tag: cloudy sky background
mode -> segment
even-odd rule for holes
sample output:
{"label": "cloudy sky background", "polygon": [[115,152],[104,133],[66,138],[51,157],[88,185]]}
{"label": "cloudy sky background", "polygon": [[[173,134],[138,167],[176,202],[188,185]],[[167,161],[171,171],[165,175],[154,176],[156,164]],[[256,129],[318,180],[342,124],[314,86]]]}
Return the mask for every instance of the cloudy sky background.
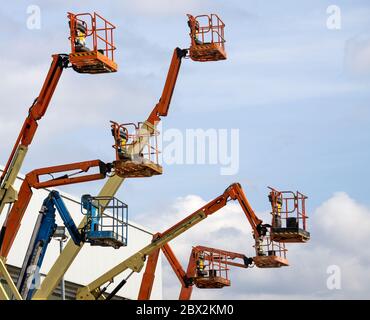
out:
{"label": "cloudy sky background", "polygon": [[[220,291],[194,290],[194,298],[370,298],[369,251],[366,245],[370,239],[369,155],[370,95],[370,7],[367,1],[299,1],[281,1],[277,4],[258,1],[149,1],[80,1],[77,6],[71,1],[18,1],[0,9],[3,49],[0,55],[2,107],[0,111],[0,163],[5,163],[29,107],[41,88],[53,53],[68,53],[69,48],[66,12],[98,11],[117,25],[116,37],[118,72],[114,74],[91,76],[78,74],[69,69],[64,72],[47,114],[42,121],[23,167],[23,173],[40,167],[99,158],[104,161],[111,161],[113,156],[109,120],[131,122],[144,120],[160,96],[173,49],[178,46],[184,48],[189,44],[186,14],[218,13],[226,23],[228,61],[202,64],[187,60],[183,64],[173,98],[169,116],[162,122],[164,129],[240,129],[240,170],[236,176],[220,176],[220,165],[164,165],[164,175],[148,179],[126,181],[117,195],[130,206],[130,218],[155,230],[162,230],[220,194],[231,182],[240,181],[251,203],[261,217],[268,220],[267,186],[301,191],[308,195],[312,241],[304,246],[289,246],[290,268],[271,270],[232,270],[232,287]],[[172,243],[185,267],[192,245],[208,245],[252,254],[250,229],[235,203],[227,207]],[[341,8],[343,27],[339,30],[327,30],[327,7],[333,3]],[[339,266],[342,274],[342,290],[327,290],[327,268],[330,264]],[[177,280],[164,264],[164,297],[176,298],[179,290]],[[27,9],[28,5],[39,5],[41,9],[41,30],[27,30]],[[104,182],[62,187],[71,194],[98,193]]]}

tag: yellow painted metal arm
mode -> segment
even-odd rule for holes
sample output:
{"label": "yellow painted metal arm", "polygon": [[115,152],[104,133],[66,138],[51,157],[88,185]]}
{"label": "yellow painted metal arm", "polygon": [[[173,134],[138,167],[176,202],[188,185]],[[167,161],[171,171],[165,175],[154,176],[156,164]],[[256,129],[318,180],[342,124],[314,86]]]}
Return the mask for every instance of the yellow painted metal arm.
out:
{"label": "yellow painted metal arm", "polygon": [[[17,300],[22,300],[22,298],[17,289],[7,269],[2,257],[0,257],[0,273],[5,280],[9,287],[12,293]],[[9,300],[9,298],[5,291],[5,289],[0,285],[0,299],[3,300]]]}
{"label": "yellow painted metal arm", "polygon": [[27,146],[19,145],[16,151],[15,155],[7,173],[4,178],[1,184],[0,191],[0,216],[5,206],[8,203],[14,203],[17,199],[17,193],[13,186],[19,173],[25,157],[28,149]]}
{"label": "yellow painted metal arm", "polygon": [[115,277],[126,270],[130,269],[135,272],[140,272],[144,264],[146,256],[183,233],[207,217],[206,213],[199,211],[189,217],[189,218],[185,220],[170,232],[156,239],[151,243],[104,274],[88,285],[78,290],[76,298],[80,300],[92,300],[100,298],[101,286],[108,282],[112,282]]}
{"label": "yellow painted metal arm", "polygon": [[0,300],[10,300],[9,297],[6,292],[4,288],[0,282]]}

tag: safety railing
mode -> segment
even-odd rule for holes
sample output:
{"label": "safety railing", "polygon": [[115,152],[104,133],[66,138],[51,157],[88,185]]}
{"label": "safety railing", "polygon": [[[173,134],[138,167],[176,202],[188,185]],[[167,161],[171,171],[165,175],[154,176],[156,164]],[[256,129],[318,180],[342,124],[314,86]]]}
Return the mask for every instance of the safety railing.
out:
{"label": "safety railing", "polygon": [[[211,252],[205,251],[201,251],[196,253],[196,261],[204,260],[204,273],[205,271],[204,277],[212,278],[219,277],[229,281],[229,268],[227,263],[228,261],[228,256],[221,251],[219,252],[215,251]],[[199,267],[197,264],[197,270]]]}
{"label": "safety railing", "polygon": [[271,239],[269,234],[267,234],[260,243],[257,239],[255,247],[257,256],[262,256],[279,257],[283,259],[286,259],[287,250],[284,243],[280,243],[272,240]]}
{"label": "safety railing", "polygon": [[[124,160],[125,154],[128,158],[127,160],[146,162],[151,162],[158,165],[159,163],[159,158],[158,139],[160,132],[155,129],[150,132],[143,127],[141,121],[137,124],[131,123],[118,124],[118,123],[111,121],[112,134],[114,137],[115,143],[113,147],[116,151],[116,160]],[[129,154],[130,148],[132,153],[135,150],[141,150],[139,154]]]}
{"label": "safety railing", "polygon": [[105,239],[120,243],[120,246],[126,246],[128,238],[128,206],[117,198],[108,196],[98,196],[94,197],[87,195],[85,195],[82,201],[81,210],[83,214],[87,216],[88,223],[85,232],[86,232],[87,240],[97,241]]}
{"label": "safety railing", "polygon": [[194,17],[188,13],[189,23],[191,30],[190,36],[191,36],[192,45],[212,43],[217,44],[224,50],[225,37],[224,39],[224,29],[225,25],[222,21],[217,14],[203,15],[199,15]]}
{"label": "safety railing", "polygon": [[85,43],[85,51],[97,51],[104,55],[110,60],[114,61],[114,51],[117,49],[114,45],[114,30],[116,27],[111,23],[100,15],[95,12],[93,14],[87,13],[82,13],[78,14],[68,13],[70,29],[70,38],[72,54],[82,50],[75,45],[80,42],[77,40],[82,39]]}
{"label": "safety railing", "polygon": [[306,231],[307,227],[307,219],[305,202],[307,198],[305,195],[297,191],[296,193],[289,191],[279,191],[273,188],[269,187],[270,191],[269,198],[271,204],[272,210],[272,217],[273,215],[272,224],[273,228],[300,228]]}

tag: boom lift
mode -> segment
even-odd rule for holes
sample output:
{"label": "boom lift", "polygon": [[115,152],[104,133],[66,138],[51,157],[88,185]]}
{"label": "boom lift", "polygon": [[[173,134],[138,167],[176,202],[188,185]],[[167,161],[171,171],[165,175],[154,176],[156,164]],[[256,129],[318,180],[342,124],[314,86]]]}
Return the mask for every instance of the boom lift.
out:
{"label": "boom lift", "polygon": [[[288,266],[288,262],[286,258],[286,254],[287,250],[284,243],[279,243],[271,238],[271,225],[265,224],[256,216],[248,201],[240,184],[236,183],[230,186],[225,192],[223,197],[228,197],[232,200],[238,200],[239,203],[249,222],[252,227],[255,244],[255,251],[256,255],[253,259],[253,263],[260,268],[278,268],[284,266]],[[142,281],[140,291],[138,298],[141,300],[149,300],[154,280],[154,276],[159,253],[159,249],[150,254],[144,275]],[[182,269],[181,265],[168,244],[161,247],[162,250],[177,276],[184,287],[188,287],[185,273]],[[208,278],[208,287],[216,287],[226,285],[228,281],[227,277],[225,278],[220,277],[216,278]],[[203,278],[203,284],[207,283],[205,282]],[[228,200],[226,200],[225,205]]]}
{"label": "boom lift", "polygon": [[[115,49],[113,41],[113,31],[115,27],[106,20],[96,13],[92,14],[76,14],[68,13],[70,27],[71,55],[61,54],[53,54],[51,65],[39,95],[34,101],[30,108],[3,172],[0,178],[0,215],[3,210],[5,205],[13,203],[18,199],[18,195],[13,186],[16,179],[19,173],[29,147],[34,137],[38,127],[38,122],[45,114],[47,110],[62,73],[64,69],[72,66],[74,70],[78,72],[91,74],[113,72],[117,71],[117,66],[114,60],[113,54]],[[90,38],[92,43],[91,49],[84,52],[79,52],[82,43],[86,43]],[[90,20],[86,21],[87,16]]]}
{"label": "boom lift", "polygon": [[[134,177],[146,177],[163,174],[162,168],[158,162],[158,153],[157,138],[159,134],[156,128],[162,117],[167,116],[169,109],[172,97],[177,80],[182,60],[187,56],[188,50],[186,49],[175,48],[172,57],[170,65],[161,97],[153,109],[148,118],[145,122],[136,124],[130,123],[118,124],[117,122],[111,121],[112,134],[115,142],[114,147],[116,151],[116,163],[120,163],[117,167],[117,173],[121,178]],[[149,141],[154,140],[154,144]]]}
{"label": "boom lift", "polygon": [[[155,135],[156,127],[162,117],[167,116],[173,93],[176,83],[181,64],[182,58],[186,57],[189,50],[183,50],[176,48],[173,53],[170,66],[167,75],[164,87],[159,101],[154,107],[147,120],[140,124],[139,128],[143,134],[139,136],[137,140],[128,146],[128,154],[139,155],[148,141],[150,137]],[[72,263],[74,259],[78,254],[81,247],[75,246],[73,242],[69,241],[62,253],[56,261],[41,285],[40,289],[35,292],[34,299],[46,299],[53,291],[68,268]],[[98,195],[105,195],[114,196],[126,177],[127,171],[122,167],[122,174],[110,177]],[[82,220],[79,226],[83,226],[86,222]],[[217,61],[217,57],[214,57],[213,61]],[[129,176],[132,174],[129,169]],[[115,135],[115,142],[117,138]]]}
{"label": "boom lift", "polygon": [[78,246],[82,243],[89,243],[95,246],[110,246],[117,249],[127,245],[127,205],[115,198],[110,199],[110,203],[109,208],[112,209],[112,213],[107,212],[101,213],[100,219],[97,211],[101,210],[99,203],[99,198],[88,195],[82,196],[81,203],[81,208],[88,217],[88,222],[86,226],[79,230],[76,226],[59,192],[54,190],[50,192],[44,201],[35,225],[18,280],[17,287],[23,299],[31,299],[34,289],[29,285],[33,283],[34,273],[37,269],[40,270],[48,246],[57,227],[55,211],[59,211],[58,212],[71,237],[73,242]]}
{"label": "boom lift", "polygon": [[[92,299],[101,299],[109,284],[113,282],[115,277],[126,270],[131,269],[129,276],[119,283],[107,298],[108,299],[114,296],[122,287],[133,272],[140,272],[143,267],[147,256],[149,256],[145,274],[142,282],[146,288],[140,288],[149,296],[153,284],[156,265],[160,248],[201,221],[222,208],[231,200],[238,200],[241,207],[253,229],[253,234],[255,241],[256,256],[254,260],[255,265],[259,267],[279,267],[288,265],[286,258],[286,248],[278,246],[273,250],[267,250],[272,247],[273,243],[269,238],[268,231],[269,225],[263,224],[262,220],[257,218],[246,197],[239,183],[234,183],[227,188],[224,193],[162,233],[158,233],[154,235],[152,243],[143,248],[139,251],[86,286],[78,290],[77,295],[77,299],[91,300]],[[102,288],[105,283],[109,283],[106,287]],[[268,246],[264,246],[267,240]]]}
{"label": "boom lift", "polygon": [[[111,164],[106,164],[99,160],[94,160],[92,161],[88,161],[36,169],[27,174],[20,188],[19,194],[19,198],[12,207],[2,227],[0,234],[0,256],[6,258],[10,250],[19,229],[21,222],[32,196],[32,188],[38,189],[54,187],[64,185],[104,179],[111,170]],[[51,175],[53,179],[43,180],[45,175]],[[97,173],[85,174],[94,169],[99,171]],[[52,174],[60,173],[65,173],[55,178]]]}
{"label": "boom lift", "polygon": [[[121,124],[111,121],[112,125],[112,131],[115,141],[115,148],[117,151],[117,159],[123,159],[127,161],[120,161],[120,166],[117,171],[123,177],[142,177],[162,174],[162,168],[158,162],[158,158],[157,137],[159,133],[155,128],[156,124],[161,120],[161,117],[167,116],[170,104],[180,68],[182,59],[189,56],[192,60],[204,62],[223,60],[227,58],[224,48],[224,25],[220,18],[214,14],[210,15],[203,15],[195,17],[188,15],[188,23],[190,30],[191,45],[189,49],[185,49],[175,48],[173,54],[165,85],[160,99],[147,120],[144,124],[140,123],[136,125],[132,123]],[[124,150],[131,144],[141,140],[140,137],[147,135],[146,141],[152,139],[154,143],[150,143],[139,150],[147,149],[146,152],[141,152],[138,154],[127,154]],[[207,25],[199,25],[199,21],[207,17]],[[202,44],[194,41],[199,35],[202,39]],[[126,145],[122,148],[122,142]]]}

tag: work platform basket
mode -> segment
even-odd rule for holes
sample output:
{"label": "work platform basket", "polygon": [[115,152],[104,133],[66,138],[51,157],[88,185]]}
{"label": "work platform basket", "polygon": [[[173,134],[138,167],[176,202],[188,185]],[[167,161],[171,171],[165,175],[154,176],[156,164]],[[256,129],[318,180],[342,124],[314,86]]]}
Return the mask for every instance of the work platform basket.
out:
{"label": "work platform basket", "polygon": [[81,210],[83,214],[87,216],[87,223],[84,231],[85,237],[85,241],[94,246],[109,246],[117,249],[123,246],[127,246],[128,232],[128,207],[126,204],[114,197],[106,196],[99,196],[93,197],[89,195],[83,195],[81,201]]}
{"label": "work platform basket", "polygon": [[310,238],[310,234],[307,230],[307,219],[305,201],[307,197],[298,191],[295,193],[291,191],[279,191],[269,187],[270,189],[269,200],[271,204],[272,212],[272,218],[271,239],[278,242],[293,243],[300,243],[308,241]]}
{"label": "work platform basket", "polygon": [[214,250],[212,251],[203,250],[194,252],[195,256],[196,266],[196,271],[193,280],[195,286],[202,289],[221,288],[232,285],[229,278],[228,255],[221,251]]}
{"label": "work platform basket", "polygon": [[145,122],[145,126],[141,123],[136,124],[132,123],[119,124],[115,122],[111,121],[112,134],[114,137],[115,143],[113,147],[116,151],[116,161],[114,161],[114,170],[117,175],[124,178],[130,178],[149,177],[162,174],[163,170],[159,163],[159,158],[158,141],[159,131],[154,128],[154,126],[149,128],[149,124]]}
{"label": "work platform basket", "polygon": [[93,14],[87,13],[76,14],[68,13],[70,32],[71,52],[69,56],[69,59],[75,71],[82,73],[89,73],[91,74],[117,72],[117,65],[114,60],[114,53],[116,49],[114,45],[114,32],[115,26],[104,18],[95,12]]}
{"label": "work platform basket", "polygon": [[288,261],[286,257],[287,250],[284,243],[280,243],[275,241],[271,239],[271,234],[267,233],[262,239],[256,239],[255,243],[256,255],[253,259],[255,266],[262,268],[277,268],[289,265]]}
{"label": "work platform basket", "polygon": [[224,29],[225,25],[221,19],[216,14],[192,16],[193,15],[188,14],[188,24],[190,28],[191,45],[189,51],[190,58],[193,60],[202,62],[224,60],[227,58],[225,47]]}

